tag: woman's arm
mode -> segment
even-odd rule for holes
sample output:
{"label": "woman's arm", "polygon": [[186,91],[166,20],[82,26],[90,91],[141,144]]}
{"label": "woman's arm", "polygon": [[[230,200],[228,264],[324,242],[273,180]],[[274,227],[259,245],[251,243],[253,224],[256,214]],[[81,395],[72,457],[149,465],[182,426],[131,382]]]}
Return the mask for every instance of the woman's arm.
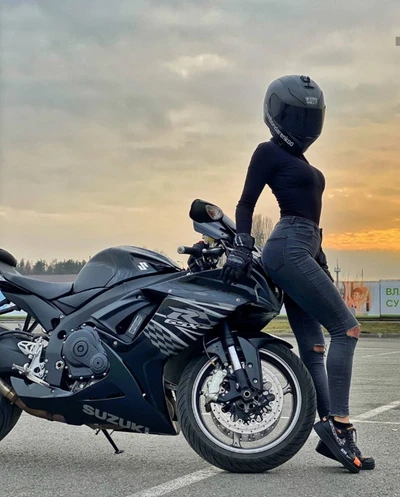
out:
{"label": "woman's arm", "polygon": [[270,148],[267,143],[262,143],[257,148],[253,154],[249,165],[245,182],[242,194],[236,208],[236,226],[238,234],[250,234],[252,227],[252,219],[256,203],[265,186],[272,177],[274,170],[273,161],[271,155]]}
{"label": "woman's arm", "polygon": [[236,209],[236,222],[237,234],[234,241],[234,246],[222,270],[222,279],[226,284],[230,284],[238,280],[245,272],[250,270],[252,259],[252,250],[254,246],[254,239],[251,235],[252,219],[255,206],[258,199],[267,182],[269,181],[273,171],[273,162],[270,155],[270,146],[267,144],[260,144],[252,156],[248,170],[243,191]]}

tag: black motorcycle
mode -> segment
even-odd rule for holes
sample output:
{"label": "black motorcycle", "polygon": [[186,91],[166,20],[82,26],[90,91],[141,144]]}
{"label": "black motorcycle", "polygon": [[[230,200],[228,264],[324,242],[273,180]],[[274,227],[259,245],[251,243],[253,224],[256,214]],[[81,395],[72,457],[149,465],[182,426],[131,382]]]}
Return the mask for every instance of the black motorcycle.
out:
{"label": "black motorcycle", "polygon": [[[0,441],[12,430],[23,411],[34,416],[73,425],[86,425],[105,434],[117,453],[119,451],[107,430],[148,434],[177,435],[181,429],[190,446],[209,463],[230,472],[262,472],[283,464],[296,454],[308,438],[315,418],[316,402],[312,378],[288,342],[261,331],[280,312],[283,294],[271,281],[261,265],[259,248],[253,251],[254,262],[251,273],[229,287],[220,278],[219,259],[231,250],[236,226],[216,205],[196,199],[189,210],[195,230],[215,240],[213,247],[203,249],[204,270],[197,272],[183,270],[170,259],[152,251],[126,246],[107,248],[89,260],[73,283],[46,283],[18,274],[14,257],[6,251],[0,251],[0,289],[6,298],[0,304],[2,314],[18,309],[26,312],[27,316],[22,330],[0,330]],[[178,252],[192,254],[192,249],[181,246]]]}

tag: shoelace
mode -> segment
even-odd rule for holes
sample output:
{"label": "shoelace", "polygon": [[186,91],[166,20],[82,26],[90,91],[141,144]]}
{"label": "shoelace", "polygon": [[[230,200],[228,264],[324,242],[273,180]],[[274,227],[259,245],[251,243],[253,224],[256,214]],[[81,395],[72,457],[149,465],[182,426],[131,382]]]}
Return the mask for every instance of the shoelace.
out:
{"label": "shoelace", "polygon": [[349,429],[344,431],[345,436],[349,442],[349,446],[350,446],[355,456],[359,457],[361,456],[361,452],[357,445],[357,433],[356,429],[353,427]]}

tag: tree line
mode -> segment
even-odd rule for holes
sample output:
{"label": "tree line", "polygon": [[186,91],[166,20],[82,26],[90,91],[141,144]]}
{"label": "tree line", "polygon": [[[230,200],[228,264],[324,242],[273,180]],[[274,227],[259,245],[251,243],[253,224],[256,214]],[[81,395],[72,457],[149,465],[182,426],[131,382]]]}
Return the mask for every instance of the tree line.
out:
{"label": "tree line", "polygon": [[59,261],[55,259],[49,263],[42,259],[38,260],[35,262],[22,259],[17,264],[16,270],[25,275],[42,275],[46,274],[50,275],[55,274],[59,275],[64,274],[78,274],[87,261],[83,260],[82,261],[70,259],[68,260]]}
{"label": "tree line", "polygon": [[[17,264],[16,269],[23,275],[49,275],[78,274],[87,262],[86,260],[75,260],[71,259],[60,261],[53,259],[50,263],[43,259],[40,259],[35,262],[29,260],[21,259]],[[167,254],[160,249],[154,249],[152,250],[163,255]]]}

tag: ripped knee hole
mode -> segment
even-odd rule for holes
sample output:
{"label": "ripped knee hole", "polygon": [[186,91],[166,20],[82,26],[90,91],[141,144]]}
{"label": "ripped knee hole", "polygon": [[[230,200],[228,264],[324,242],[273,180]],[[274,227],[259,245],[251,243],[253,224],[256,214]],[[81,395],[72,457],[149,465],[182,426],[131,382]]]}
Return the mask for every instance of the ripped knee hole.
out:
{"label": "ripped knee hole", "polygon": [[360,335],[360,326],[357,326],[347,331],[347,336],[358,339]]}
{"label": "ripped knee hole", "polygon": [[313,348],[313,350],[314,352],[324,354],[326,351],[326,349],[324,345],[315,345]]}

